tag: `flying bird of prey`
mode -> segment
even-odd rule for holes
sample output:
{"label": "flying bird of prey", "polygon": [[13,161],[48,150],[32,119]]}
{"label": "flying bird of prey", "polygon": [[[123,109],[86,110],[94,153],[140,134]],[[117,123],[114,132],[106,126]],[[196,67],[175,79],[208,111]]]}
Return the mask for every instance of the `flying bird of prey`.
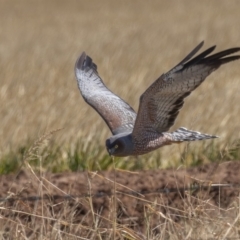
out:
{"label": "flying bird of prey", "polygon": [[240,58],[240,55],[228,56],[240,50],[240,48],[231,48],[212,55],[208,55],[212,53],[216,46],[211,47],[201,53],[193,58],[203,45],[202,41],[198,46],[193,49],[183,60],[168,72],[162,75],[141,95],[140,100],[139,108],[137,113],[122,99],[109,90],[104,84],[97,71],[97,67],[90,57],[83,52],[77,61],[75,67],[75,73],[79,89],[85,101],[95,109],[102,117],[112,132],[112,136],[106,140],[106,147],[110,155],[122,157],[132,155],[139,155],[147,153],[165,145],[187,141],[192,141],[216,138],[217,136],[210,135],[186,129],[182,127],[172,132],[167,132],[174,123],[177,116],[184,103],[184,99],[205,80],[207,76],[224,64]]}

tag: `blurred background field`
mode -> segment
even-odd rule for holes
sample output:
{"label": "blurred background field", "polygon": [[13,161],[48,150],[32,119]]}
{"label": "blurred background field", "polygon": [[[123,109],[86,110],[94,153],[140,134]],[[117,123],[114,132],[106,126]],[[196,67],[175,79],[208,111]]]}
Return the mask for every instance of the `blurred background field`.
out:
{"label": "blurred background field", "polygon": [[[83,50],[91,57],[98,66],[99,74],[110,89],[132,105],[137,111],[140,94],[160,75],[174,66],[201,41],[205,40],[204,49],[217,43],[217,51],[240,46],[239,15],[240,4],[239,0],[199,1],[114,1],[40,0],[36,1],[24,0],[20,1],[0,0],[0,107],[0,159],[5,162],[16,161],[34,141],[46,133],[59,128],[64,128],[54,134],[46,154],[49,163],[62,166],[63,170],[73,169],[83,160],[96,164],[100,159],[106,164],[111,162],[105,149],[105,139],[111,134],[104,122],[92,108],[85,103],[79,93],[74,74],[74,63]],[[213,142],[205,141],[166,147],[145,156],[131,158],[131,162],[122,159],[121,164],[130,165],[143,161],[142,168],[177,166],[183,160],[192,162],[199,160],[203,162],[218,158],[225,160],[225,153],[232,149],[239,149],[237,142],[240,137],[239,117],[240,113],[240,61],[236,61],[221,68],[212,74],[186,101],[173,129],[183,126],[195,130],[221,136]],[[63,162],[71,159],[71,164]],[[217,153],[213,156],[213,147]]]}

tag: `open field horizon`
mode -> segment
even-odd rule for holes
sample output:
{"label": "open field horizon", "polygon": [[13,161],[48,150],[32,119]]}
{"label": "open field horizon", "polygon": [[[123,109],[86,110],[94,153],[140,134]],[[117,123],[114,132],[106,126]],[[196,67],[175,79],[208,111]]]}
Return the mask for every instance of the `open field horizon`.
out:
{"label": "open field horizon", "polygon": [[[1,103],[0,156],[23,146],[48,132],[60,128],[64,128],[54,135],[53,141],[56,145],[64,147],[74,147],[78,141],[82,149],[88,149],[89,153],[101,147],[103,154],[108,154],[104,149],[105,139],[111,134],[104,122],[92,108],[84,102],[78,90],[74,74],[74,63],[83,50],[91,57],[98,66],[99,73],[105,83],[110,89],[132,105],[134,109],[138,109],[139,97],[156,78],[173,67],[201,41],[205,41],[204,49],[216,44],[216,52],[228,48],[240,46],[240,32],[236,30],[240,21],[240,16],[238,12],[239,1],[218,1],[217,5],[213,2],[204,1],[198,2],[187,1],[183,2],[153,1],[149,4],[145,2],[123,1],[119,2],[103,1],[92,1],[84,4],[80,1],[26,1],[1,1],[0,19],[3,24],[0,31],[0,95]],[[240,138],[240,126],[239,122],[240,104],[240,61],[234,61],[222,67],[208,77],[204,83],[187,98],[183,107],[172,130],[182,126],[198,131],[221,136],[213,142],[223,148]],[[179,158],[186,144],[162,148],[150,155],[161,154],[164,161],[168,162],[175,157]],[[211,142],[192,142],[190,146],[197,151]]]}

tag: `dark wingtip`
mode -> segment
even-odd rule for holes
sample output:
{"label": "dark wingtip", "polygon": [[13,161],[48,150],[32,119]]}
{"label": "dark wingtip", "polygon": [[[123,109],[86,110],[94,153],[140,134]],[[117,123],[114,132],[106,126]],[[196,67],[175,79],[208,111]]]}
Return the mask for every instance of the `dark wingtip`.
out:
{"label": "dark wingtip", "polygon": [[223,64],[233,61],[240,59],[240,55],[237,55],[229,57],[219,59],[220,63]]}
{"label": "dark wingtip", "polygon": [[204,45],[204,40],[200,42],[198,46],[200,50],[200,48]]}
{"label": "dark wingtip", "polygon": [[203,59],[212,52],[213,52],[216,47],[216,45],[215,45],[211,47],[201,53],[195,57],[184,64],[184,67],[187,68],[187,67],[192,65],[195,64],[196,64]]}
{"label": "dark wingtip", "polygon": [[224,59],[222,58],[237,52],[240,51],[240,48],[238,47],[235,48],[231,48],[217,53],[210,56],[204,59],[208,61],[209,61],[217,59]]}
{"label": "dark wingtip", "polygon": [[201,49],[204,44],[204,41],[201,41],[186,57],[173,68],[174,69],[180,65],[181,65],[188,61]]}
{"label": "dark wingtip", "polygon": [[85,60],[87,56],[85,52],[83,52],[77,60],[75,65],[76,69],[83,69],[84,63]]}
{"label": "dark wingtip", "polygon": [[89,68],[94,70],[97,71],[97,65],[93,63],[91,58],[87,55],[85,54],[87,53],[83,52],[76,62],[76,66],[75,64],[76,69],[83,70],[87,69]]}

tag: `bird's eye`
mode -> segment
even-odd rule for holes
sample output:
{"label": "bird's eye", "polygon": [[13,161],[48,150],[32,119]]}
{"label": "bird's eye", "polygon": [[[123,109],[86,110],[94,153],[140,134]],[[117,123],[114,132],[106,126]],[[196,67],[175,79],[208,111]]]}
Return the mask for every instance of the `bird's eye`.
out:
{"label": "bird's eye", "polygon": [[116,149],[119,147],[117,144],[113,147]]}

